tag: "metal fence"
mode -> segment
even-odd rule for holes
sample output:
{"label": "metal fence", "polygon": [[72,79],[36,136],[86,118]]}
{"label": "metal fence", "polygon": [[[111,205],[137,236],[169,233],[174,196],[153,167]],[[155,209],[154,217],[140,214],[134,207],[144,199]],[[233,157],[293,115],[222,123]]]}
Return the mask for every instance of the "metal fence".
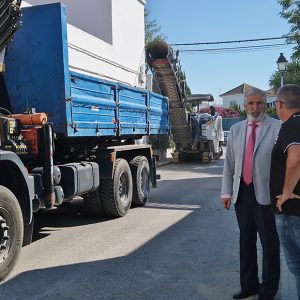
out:
{"label": "metal fence", "polygon": [[240,117],[236,118],[223,118],[222,121],[223,130],[226,131],[230,130],[231,126],[237,123],[246,119],[245,117]]}
{"label": "metal fence", "polygon": [[[229,131],[231,127],[232,126],[237,123],[246,119],[246,117],[238,117],[236,118],[223,118],[222,121],[223,130],[225,131]],[[268,115],[273,118],[278,119],[278,116],[276,115]]]}

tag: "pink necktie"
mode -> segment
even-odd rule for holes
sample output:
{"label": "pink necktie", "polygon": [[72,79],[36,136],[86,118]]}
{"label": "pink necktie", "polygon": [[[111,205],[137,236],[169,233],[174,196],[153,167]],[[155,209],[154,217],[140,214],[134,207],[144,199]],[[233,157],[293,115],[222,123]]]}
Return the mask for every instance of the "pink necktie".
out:
{"label": "pink necktie", "polygon": [[243,175],[243,180],[246,185],[250,185],[252,182],[253,177],[252,173],[253,159],[253,155],[255,143],[256,136],[255,131],[258,125],[254,123],[252,124],[248,125],[252,127],[252,129],[249,137],[247,143],[244,157],[243,172],[242,177]]}

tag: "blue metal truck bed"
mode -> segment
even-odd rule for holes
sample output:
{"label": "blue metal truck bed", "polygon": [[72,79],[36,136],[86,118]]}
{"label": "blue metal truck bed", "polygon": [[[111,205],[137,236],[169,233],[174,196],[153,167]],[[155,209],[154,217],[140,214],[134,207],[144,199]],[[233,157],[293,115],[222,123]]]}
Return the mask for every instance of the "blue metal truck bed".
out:
{"label": "blue metal truck bed", "polygon": [[7,50],[5,80],[11,107],[12,113],[23,113],[29,108],[35,108],[37,112],[45,112],[48,116],[48,120],[54,124],[55,132],[66,137],[111,137],[136,136],[154,134],[167,134],[169,129],[168,110],[168,100],[163,96],[141,89],[79,73],[70,70],[68,58],[68,47],[66,13],[64,5],[56,3],[47,5],[36,6],[23,9],[22,26]]}

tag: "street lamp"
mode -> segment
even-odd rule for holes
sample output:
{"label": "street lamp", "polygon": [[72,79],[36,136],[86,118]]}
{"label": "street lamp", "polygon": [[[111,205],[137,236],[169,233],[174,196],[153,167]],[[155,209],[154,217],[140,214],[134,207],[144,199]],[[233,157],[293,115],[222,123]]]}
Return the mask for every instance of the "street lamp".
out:
{"label": "street lamp", "polygon": [[277,63],[279,72],[280,72],[281,78],[281,86],[283,86],[283,76],[286,70],[288,61],[286,59],[283,54],[284,53],[280,53],[280,55],[276,63]]}

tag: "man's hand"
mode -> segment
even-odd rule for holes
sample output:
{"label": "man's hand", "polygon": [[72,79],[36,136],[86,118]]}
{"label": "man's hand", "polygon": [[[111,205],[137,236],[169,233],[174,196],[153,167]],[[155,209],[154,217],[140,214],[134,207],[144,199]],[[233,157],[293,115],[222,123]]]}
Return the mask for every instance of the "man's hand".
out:
{"label": "man's hand", "polygon": [[277,200],[276,206],[281,213],[282,211],[282,206],[287,200],[292,199],[300,199],[300,196],[293,193],[289,193],[291,194],[284,194],[276,196]]}
{"label": "man's hand", "polygon": [[231,205],[231,198],[221,198],[221,202],[223,205],[225,209],[229,209]]}
{"label": "man's hand", "polygon": [[279,210],[281,213],[282,209],[282,205],[289,199],[300,199],[300,196],[293,193],[294,189],[298,182],[300,177],[300,146],[299,144],[296,144],[289,146],[287,152],[288,154],[286,162],[286,168],[285,179],[283,188],[283,192],[282,194],[277,196],[277,201],[276,206]]}

